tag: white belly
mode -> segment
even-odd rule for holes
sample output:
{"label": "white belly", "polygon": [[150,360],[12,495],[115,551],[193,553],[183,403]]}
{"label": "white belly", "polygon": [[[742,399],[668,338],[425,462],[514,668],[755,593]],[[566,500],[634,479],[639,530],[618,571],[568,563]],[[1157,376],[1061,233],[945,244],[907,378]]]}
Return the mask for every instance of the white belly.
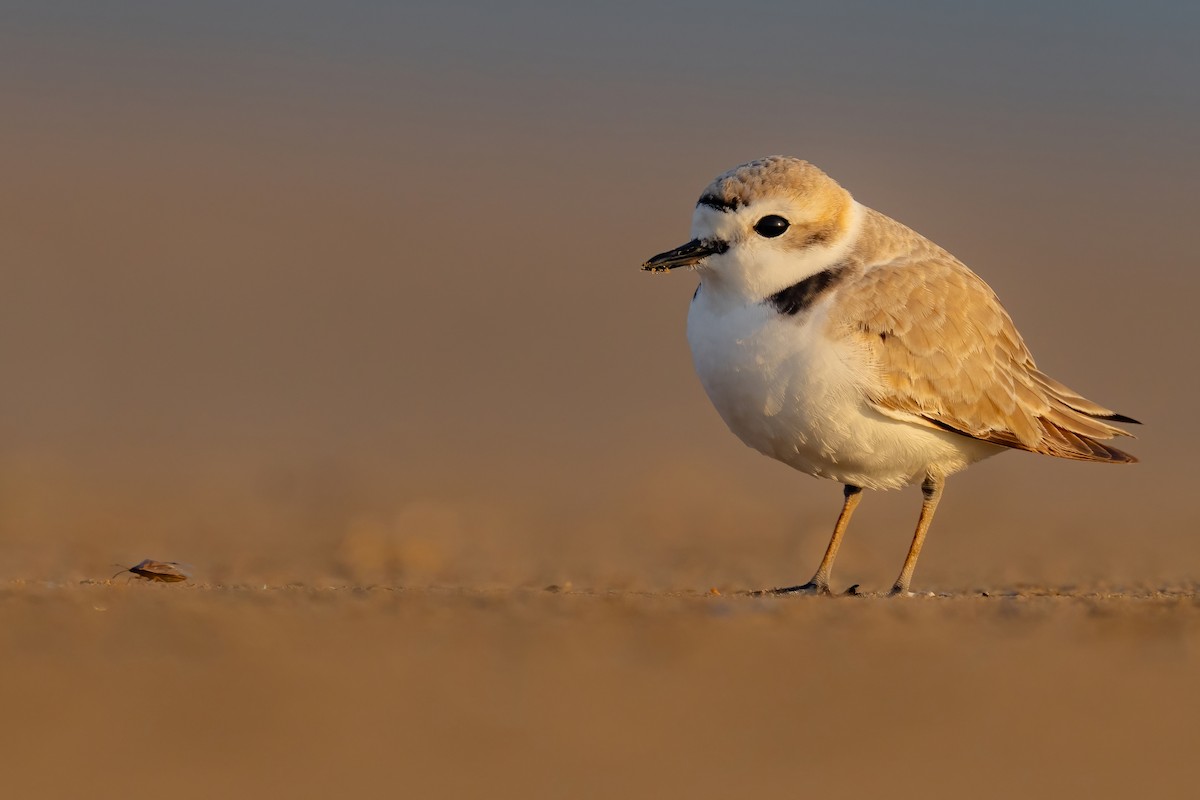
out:
{"label": "white belly", "polygon": [[688,318],[688,337],[697,373],[706,392],[730,430],[749,446],[806,473],[865,488],[880,489],[895,488],[921,481],[930,470],[946,476],[1005,448],[884,415],[866,399],[873,375],[864,358],[851,344],[834,342],[825,336],[826,302],[796,316],[782,316],[765,304],[719,309],[701,293],[693,301]]}

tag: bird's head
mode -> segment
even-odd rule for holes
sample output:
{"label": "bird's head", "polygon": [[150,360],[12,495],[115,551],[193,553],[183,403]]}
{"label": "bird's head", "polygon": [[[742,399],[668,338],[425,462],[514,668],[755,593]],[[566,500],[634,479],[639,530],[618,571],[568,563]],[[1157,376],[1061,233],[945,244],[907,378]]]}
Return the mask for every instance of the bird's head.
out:
{"label": "bird's head", "polygon": [[655,256],[642,264],[645,271],[664,272],[682,266],[698,271],[702,281],[759,299],[828,267],[846,247],[856,207],[849,193],[815,166],[801,159],[773,156],[743,164],[717,177],[701,194],[692,219],[691,242]]}

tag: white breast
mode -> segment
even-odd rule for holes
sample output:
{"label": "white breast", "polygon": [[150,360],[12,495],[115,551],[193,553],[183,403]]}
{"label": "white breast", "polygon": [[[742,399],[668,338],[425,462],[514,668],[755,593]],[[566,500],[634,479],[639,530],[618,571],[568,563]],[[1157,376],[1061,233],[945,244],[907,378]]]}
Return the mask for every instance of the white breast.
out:
{"label": "white breast", "polygon": [[706,393],[731,431],[749,446],[808,474],[873,489],[895,488],[921,481],[931,468],[947,475],[1004,448],[882,415],[868,401],[868,391],[874,376],[864,357],[850,342],[830,340],[825,333],[829,304],[836,296],[836,291],[796,316],[781,315],[766,303],[734,305],[712,302],[704,287],[694,299],[688,317],[688,337],[696,370]]}

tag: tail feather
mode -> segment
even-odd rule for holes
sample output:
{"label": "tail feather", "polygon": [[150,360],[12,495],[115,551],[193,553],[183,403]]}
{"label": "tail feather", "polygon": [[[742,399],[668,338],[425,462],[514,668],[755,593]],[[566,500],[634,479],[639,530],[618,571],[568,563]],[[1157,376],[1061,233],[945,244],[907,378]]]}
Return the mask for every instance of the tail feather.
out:
{"label": "tail feather", "polygon": [[1121,436],[1134,436],[1109,422],[1137,422],[1133,419],[1113,412],[1089,401],[1039,372],[1033,372],[1034,377],[1045,393],[1043,411],[1028,416],[1033,429],[1020,436],[1015,429],[972,430],[957,420],[926,414],[924,418],[938,427],[984,441],[1016,449],[1073,460],[1107,463],[1137,463],[1138,458],[1101,441]]}
{"label": "tail feather", "polygon": [[1088,435],[1077,433],[1066,428],[1062,428],[1043,418],[1042,423],[1046,429],[1055,429],[1057,436],[1053,437],[1054,444],[1041,451],[1053,456],[1075,460],[1111,463],[1137,463],[1138,459],[1132,455]]}
{"label": "tail feather", "polygon": [[1106,415],[1094,415],[1101,419],[1117,422],[1131,424],[1142,424],[1139,420],[1117,413],[1113,413]]}
{"label": "tail feather", "polygon": [[[1047,393],[1051,397],[1057,400],[1072,410],[1091,418],[1113,422],[1133,424],[1141,424],[1138,420],[1116,412],[1087,399],[1073,390],[1036,369],[1031,369],[1030,374],[1034,379]],[[1132,435],[1125,431],[1108,426],[1114,431],[1113,435]]]}

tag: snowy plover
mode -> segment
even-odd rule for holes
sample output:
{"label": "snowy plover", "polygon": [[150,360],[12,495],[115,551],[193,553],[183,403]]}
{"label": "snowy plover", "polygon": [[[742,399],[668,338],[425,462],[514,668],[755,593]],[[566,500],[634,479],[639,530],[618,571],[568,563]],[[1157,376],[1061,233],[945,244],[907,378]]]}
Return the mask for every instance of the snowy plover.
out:
{"label": "snowy plover", "polygon": [[693,268],[701,278],[688,314],[687,336],[700,382],[725,423],[746,445],[806,473],[843,482],[845,500],[825,554],[813,578],[804,585],[771,590],[775,593],[828,593],[830,573],[842,536],[864,489],[892,489],[920,482],[924,498],[912,544],[891,593],[905,594],[947,476],[1009,448],[1084,461],[1127,463],[1137,459],[1100,441],[1127,434],[1110,422],[1137,422],[1090,401],[1039,371],[1015,326],[990,287],[953,256],[909,228],[861,204],[817,167],[798,159],[775,156],[744,164],[718,177],[702,194],[693,213],[692,241],[645,261],[645,271]]}

